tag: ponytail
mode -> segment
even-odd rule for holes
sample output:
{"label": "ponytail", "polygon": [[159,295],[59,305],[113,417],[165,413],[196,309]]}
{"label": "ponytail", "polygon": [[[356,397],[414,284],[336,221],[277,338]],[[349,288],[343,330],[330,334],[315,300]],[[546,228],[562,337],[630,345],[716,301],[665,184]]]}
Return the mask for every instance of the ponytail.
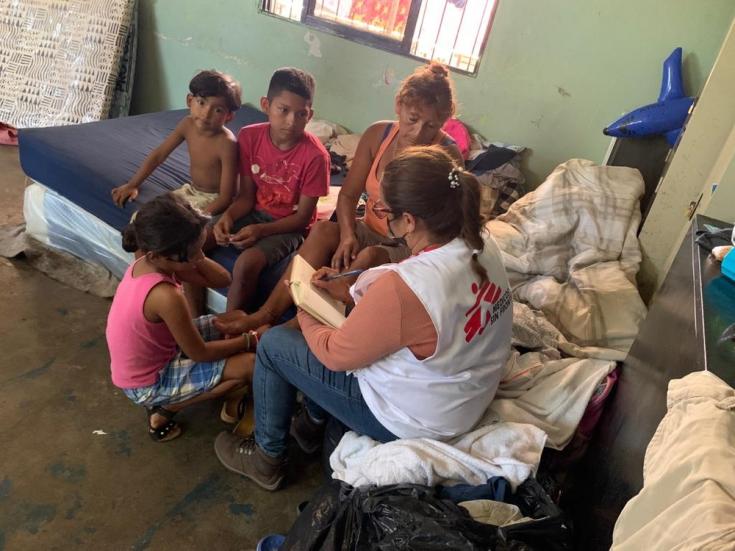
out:
{"label": "ponytail", "polygon": [[139,248],[137,241],[136,233],[134,223],[130,222],[122,231],[122,248],[127,252],[136,252]]}
{"label": "ponytail", "polygon": [[471,259],[471,267],[482,283],[488,282],[487,271],[479,261],[479,255],[484,249],[484,241],[482,234],[484,226],[479,207],[480,203],[480,192],[478,180],[470,173],[463,170],[457,170],[460,183],[458,190],[461,194],[462,224],[460,236],[473,251]]}
{"label": "ponytail", "polygon": [[388,163],[384,170],[381,186],[385,201],[395,215],[406,211],[421,219],[434,237],[446,240],[461,238],[473,252],[471,263],[472,270],[484,284],[488,279],[487,272],[479,261],[479,254],[484,250],[483,223],[480,212],[480,185],[475,177],[457,166],[452,158],[440,146],[409,147]]}

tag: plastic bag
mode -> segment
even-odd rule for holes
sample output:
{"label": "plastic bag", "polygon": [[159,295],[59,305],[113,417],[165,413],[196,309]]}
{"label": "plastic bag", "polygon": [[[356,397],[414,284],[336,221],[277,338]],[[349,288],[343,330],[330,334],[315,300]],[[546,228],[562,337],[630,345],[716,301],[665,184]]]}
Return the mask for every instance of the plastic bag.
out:
{"label": "plastic bag", "polygon": [[393,550],[444,550],[471,551],[490,548],[496,541],[496,527],[474,522],[464,510],[449,501],[436,498],[434,488],[407,484],[377,487],[354,488],[340,481],[331,481],[318,492],[294,524],[281,550],[315,551],[319,550],[330,551],[360,549]]}
{"label": "plastic bag", "polygon": [[[498,533],[502,544],[497,548],[518,551],[535,549],[553,551],[564,551],[572,549],[572,539],[571,526],[561,509],[553,502],[539,482],[533,478],[529,478],[517,488],[516,492],[509,501],[513,504],[517,505],[523,514],[534,519],[530,522],[519,523],[498,528]],[[526,546],[517,546],[521,541]],[[511,545],[503,548],[502,545]]]}
{"label": "plastic bag", "polygon": [[336,551],[357,549],[394,550],[442,550],[473,551],[478,550],[519,551],[566,550],[570,534],[560,511],[535,480],[519,487],[516,502],[526,516],[540,515],[541,520],[511,525],[503,528],[474,521],[464,509],[447,500],[439,499],[435,488],[408,484],[354,488],[340,481],[332,480],[320,489],[293,525],[281,549],[300,551]]}

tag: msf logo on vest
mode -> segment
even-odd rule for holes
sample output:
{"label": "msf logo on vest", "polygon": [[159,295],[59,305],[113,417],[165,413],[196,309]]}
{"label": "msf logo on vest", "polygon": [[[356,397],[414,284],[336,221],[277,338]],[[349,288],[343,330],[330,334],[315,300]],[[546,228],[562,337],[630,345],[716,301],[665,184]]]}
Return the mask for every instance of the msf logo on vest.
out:
{"label": "msf logo on vest", "polygon": [[488,281],[481,285],[472,282],[471,291],[475,296],[475,303],[465,314],[467,321],[464,326],[465,338],[467,343],[471,342],[477,335],[481,335],[488,326],[493,324],[508,308],[512,303],[512,297],[510,292],[504,290],[495,284]]}

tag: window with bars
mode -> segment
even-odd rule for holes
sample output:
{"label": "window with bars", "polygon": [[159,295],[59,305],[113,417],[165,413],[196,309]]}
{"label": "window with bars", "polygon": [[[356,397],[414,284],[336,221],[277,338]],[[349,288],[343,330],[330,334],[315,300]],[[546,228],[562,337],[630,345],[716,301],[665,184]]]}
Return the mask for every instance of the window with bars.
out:
{"label": "window with bars", "polygon": [[264,12],[292,20],[369,45],[425,60],[436,60],[459,71],[472,74],[476,73],[498,0],[262,0],[261,8]]}

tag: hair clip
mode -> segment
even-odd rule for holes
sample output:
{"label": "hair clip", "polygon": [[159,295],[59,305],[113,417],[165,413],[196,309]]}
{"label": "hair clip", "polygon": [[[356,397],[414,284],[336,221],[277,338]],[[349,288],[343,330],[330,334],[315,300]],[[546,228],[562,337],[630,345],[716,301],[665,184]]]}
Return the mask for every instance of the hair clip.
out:
{"label": "hair clip", "polygon": [[450,189],[457,189],[460,185],[460,180],[459,176],[460,172],[458,168],[453,168],[449,173],[448,177]]}

